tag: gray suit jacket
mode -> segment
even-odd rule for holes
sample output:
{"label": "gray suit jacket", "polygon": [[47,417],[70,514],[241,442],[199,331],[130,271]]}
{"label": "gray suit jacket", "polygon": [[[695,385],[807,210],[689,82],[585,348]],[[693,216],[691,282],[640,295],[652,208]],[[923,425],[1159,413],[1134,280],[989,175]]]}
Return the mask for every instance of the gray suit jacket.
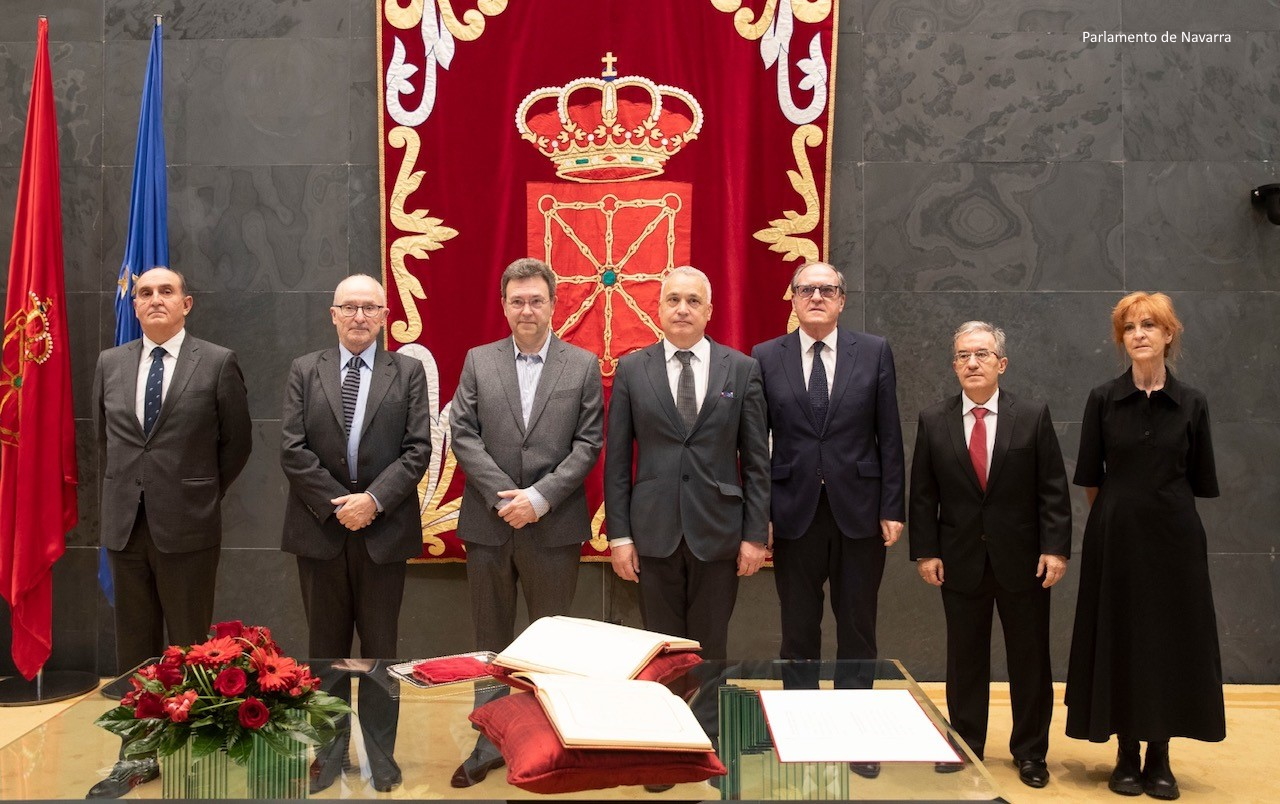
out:
{"label": "gray suit jacket", "polygon": [[[422,535],[417,489],[431,456],[431,417],[425,371],[418,360],[379,349],[375,357],[358,455],[357,482],[353,488],[347,464],[340,377],[340,354],[337,346],[298,357],[291,366],[282,413],[282,467],[289,483],[282,543],[283,551],[323,561],[338,556],[348,536],[365,540],[371,559],[386,565],[421,555]],[[354,533],[339,523],[330,500],[350,493],[367,491],[374,495],[384,508],[368,527]]]}
{"label": "gray suit jacket", "polygon": [[221,540],[221,498],[246,464],[251,449],[252,433],[244,380],[233,351],[193,337],[188,332],[178,355],[171,383],[150,437],[144,436],[135,408],[142,339],[103,351],[97,362],[93,390],[93,408],[99,463],[103,468],[101,504],[101,545],[121,551],[129,540],[141,499],[145,497],[147,518],[152,538],[160,551],[172,553],[190,552],[216,546]]}
{"label": "gray suit jacket", "polygon": [[712,341],[706,397],[691,431],[686,433],[675,407],[666,368],[662,342],[621,358],[613,385],[608,422],[609,447],[605,458],[605,494],[609,538],[632,538],[639,556],[670,557],[683,535],[694,555],[704,561],[736,559],[742,541],[767,542],[770,486],[765,400],[758,361]]}
{"label": "gray suit jacket", "polygon": [[597,356],[553,336],[535,393],[528,428],[523,421],[512,337],[469,350],[450,412],[454,455],[467,478],[456,532],[462,541],[491,546],[501,546],[517,532],[498,516],[495,506],[503,502],[497,491],[533,487],[552,506],[546,515],[520,529],[521,538],[532,538],[549,547],[583,542],[591,538],[590,515],[583,483],[599,457],[603,442],[603,406],[602,385]]}

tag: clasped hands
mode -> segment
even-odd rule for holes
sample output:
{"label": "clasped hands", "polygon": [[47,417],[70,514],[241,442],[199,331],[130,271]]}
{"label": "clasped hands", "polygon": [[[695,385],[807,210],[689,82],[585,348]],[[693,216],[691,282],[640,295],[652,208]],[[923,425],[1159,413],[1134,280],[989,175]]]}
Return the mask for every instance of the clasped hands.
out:
{"label": "clasped hands", "polygon": [[372,495],[366,492],[360,492],[331,499],[330,503],[336,506],[335,515],[340,523],[349,530],[356,531],[368,526],[376,517],[378,513],[377,505]]}

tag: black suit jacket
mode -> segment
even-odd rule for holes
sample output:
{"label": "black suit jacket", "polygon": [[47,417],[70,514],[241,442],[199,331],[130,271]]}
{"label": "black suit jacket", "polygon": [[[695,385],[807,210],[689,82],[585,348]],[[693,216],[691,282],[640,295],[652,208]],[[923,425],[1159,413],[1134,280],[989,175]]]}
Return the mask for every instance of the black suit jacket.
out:
{"label": "black suit jacket", "polygon": [[687,434],[677,411],[668,379],[663,342],[623,357],[618,363],[609,407],[605,472],[605,495],[609,538],[630,537],[640,556],[668,557],[676,550],[683,535],[695,557],[706,562],[737,558],[742,541],[767,542],[769,488],[767,439],[763,391],[756,361],[737,351],[711,341],[707,393],[693,427]]}
{"label": "black suit jacket", "polygon": [[1032,401],[1023,401],[1001,388],[998,402],[995,439],[985,495],[981,489],[965,443],[960,395],[954,396],[923,411],[919,418],[911,476],[910,513],[910,558],[942,558],[946,588],[964,592],[975,590],[983,577],[988,558],[998,583],[1010,591],[1022,591],[1040,583],[1036,571],[1040,554],[1071,555],[1071,518],[1068,486],[1060,449],[1047,405]]}
{"label": "black suit jacket", "polygon": [[793,332],[756,346],[752,354],[760,363],[768,406],[768,421],[772,436],[772,518],[775,538],[797,539],[808,530],[815,513],[824,478],[829,502],[842,535],[852,538],[880,538],[879,519],[905,521],[905,470],[902,435],[897,402],[895,368],[891,350],[884,338],[839,328],[835,373],[827,418],[821,425],[814,420],[803,372],[799,333]]}
{"label": "black suit jacket", "polygon": [[[346,457],[347,439],[344,427],[340,377],[341,361],[337,346],[296,358],[291,367],[283,405],[281,463],[289,484],[282,543],[283,551],[323,561],[338,556],[347,537],[364,539],[371,558],[382,565],[417,557],[421,554],[422,534],[417,489],[431,456],[431,416],[425,372],[419,360],[380,349],[376,353],[358,453],[357,485],[352,488]],[[330,500],[352,492],[371,492],[385,509],[365,528],[353,533],[339,523]]]}

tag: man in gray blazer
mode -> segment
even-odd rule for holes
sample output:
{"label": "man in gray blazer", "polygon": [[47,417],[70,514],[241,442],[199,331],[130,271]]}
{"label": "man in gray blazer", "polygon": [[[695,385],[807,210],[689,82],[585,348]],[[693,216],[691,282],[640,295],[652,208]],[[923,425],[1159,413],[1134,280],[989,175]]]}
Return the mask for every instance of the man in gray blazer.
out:
{"label": "man in gray blazer", "polygon": [[[556,300],[556,278],[547,263],[525,257],[506,267],[501,278],[501,301],[512,336],[469,350],[450,411],[454,455],[466,478],[457,532],[467,549],[467,568],[477,648],[500,651],[514,639],[517,582],[521,586],[531,619],[568,613],[574,596],[582,543],[591,537],[591,518],[583,482],[595,465],[603,444],[603,397],[598,358],[592,353],[562,341],[549,331]],[[482,737],[469,759],[454,773],[453,786],[470,787],[502,763],[500,754]]]}
{"label": "man in gray blazer", "polygon": [[194,303],[180,274],[162,266],[145,271],[134,283],[134,306],[144,337],[100,353],[93,383],[93,412],[102,478],[100,541],[107,548],[116,589],[115,623],[117,670],[121,673],[162,652],[166,645],[204,642],[211,623],[221,540],[221,499],[246,464],[251,448],[251,425],[245,385],[234,352],[186,333],[185,320]]}
{"label": "man in gray blazer", "polygon": [[[364,659],[397,658],[398,623],[408,560],[420,555],[422,537],[417,489],[431,456],[431,418],[425,369],[418,360],[377,348],[386,313],[386,295],[380,283],[368,275],[352,275],[338,284],[330,312],[340,345],[296,358],[290,370],[283,406],[281,463],[289,485],[281,549],[296,555],[309,634],[307,655],[314,658],[345,658],[352,652],[354,635],[358,633]],[[400,771],[392,760],[396,719],[389,713],[376,729],[364,728],[375,790],[386,791],[400,783]],[[313,793],[331,784],[344,763],[347,745],[345,735],[317,756],[312,779]],[[349,677],[343,675],[329,691],[349,700]]]}
{"label": "man in gray blazer", "polygon": [[738,578],[756,573],[765,559],[768,534],[770,481],[765,399],[757,361],[704,337],[712,312],[710,283],[700,270],[680,266],[664,279],[658,313],[665,340],[621,358],[614,381],[608,421],[609,448],[605,459],[605,499],[613,568],[620,578],[638,583],[644,625],[650,630],[699,640],[708,659],[726,658],[728,625],[736,600]]}

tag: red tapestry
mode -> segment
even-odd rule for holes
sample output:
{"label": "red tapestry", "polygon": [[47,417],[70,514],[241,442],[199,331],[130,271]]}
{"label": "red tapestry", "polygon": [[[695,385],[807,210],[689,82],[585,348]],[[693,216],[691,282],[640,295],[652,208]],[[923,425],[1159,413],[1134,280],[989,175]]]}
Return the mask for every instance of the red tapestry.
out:
{"label": "red tapestry", "polygon": [[[383,274],[389,297],[388,348],[416,356],[426,363],[437,414],[432,466],[421,484],[424,560],[462,561],[466,554],[454,534],[463,480],[448,446],[448,410],[467,349],[510,334],[500,303],[499,274],[514,259],[529,255],[548,261],[559,278],[553,328],[561,338],[599,354],[607,392],[619,357],[658,340],[657,303],[661,279],[673,267],[689,263],[708,273],[714,290],[709,336],[742,351],[789,328],[788,282],[796,266],[827,254],[830,147],[834,93],[836,0],[378,0]],[[587,483],[595,515],[584,557],[600,557],[608,549],[598,471]]]}

